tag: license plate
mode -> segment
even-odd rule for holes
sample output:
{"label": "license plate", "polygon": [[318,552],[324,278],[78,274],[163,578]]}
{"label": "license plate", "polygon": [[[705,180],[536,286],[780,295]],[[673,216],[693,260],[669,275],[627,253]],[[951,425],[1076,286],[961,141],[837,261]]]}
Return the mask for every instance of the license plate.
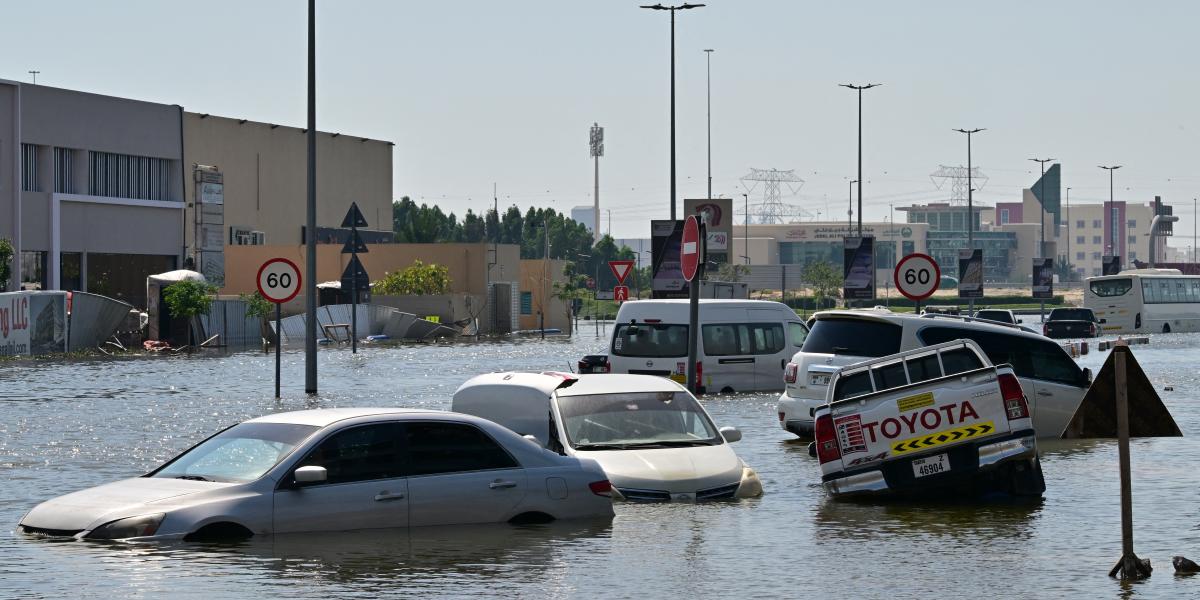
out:
{"label": "license plate", "polygon": [[829,382],[832,374],[824,373],[810,373],[810,385],[819,386],[826,386]]}
{"label": "license plate", "polygon": [[950,465],[947,454],[943,453],[935,456],[915,459],[912,462],[914,477],[918,478],[945,472],[950,470]]}
{"label": "license plate", "polygon": [[673,374],[669,377],[674,381],[681,384],[686,384],[686,375],[680,374]]}

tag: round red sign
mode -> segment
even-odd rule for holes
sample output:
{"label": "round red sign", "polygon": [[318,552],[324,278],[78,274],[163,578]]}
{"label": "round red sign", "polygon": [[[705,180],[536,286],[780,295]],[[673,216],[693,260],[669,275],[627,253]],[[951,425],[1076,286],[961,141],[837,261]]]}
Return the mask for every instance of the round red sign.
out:
{"label": "round red sign", "polygon": [[698,219],[694,215],[689,217],[685,220],[680,249],[681,270],[686,281],[693,281],[697,273],[700,259],[700,247]]}
{"label": "round red sign", "polygon": [[897,263],[894,272],[894,282],[898,291],[907,298],[915,302],[919,302],[929,297],[940,287],[940,269],[935,260],[926,254],[915,253],[906,256]]}

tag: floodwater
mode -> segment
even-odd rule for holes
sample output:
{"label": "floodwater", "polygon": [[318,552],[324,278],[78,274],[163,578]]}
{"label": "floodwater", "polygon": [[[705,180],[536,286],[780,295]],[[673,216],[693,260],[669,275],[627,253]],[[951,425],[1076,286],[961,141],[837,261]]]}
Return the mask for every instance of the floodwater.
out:
{"label": "floodwater", "polygon": [[[249,417],[286,410],[359,405],[447,408],[455,387],[476,373],[503,369],[564,370],[581,355],[602,350],[606,343],[585,326],[580,337],[491,343],[349,349],[320,350],[321,394],[311,399],[303,394],[303,354],[289,351],[283,356],[284,400],[273,399],[273,356],[252,352],[174,357],[0,363],[0,597],[289,597],[293,598],[499,596],[546,597],[843,597],[1200,598],[1200,577],[1174,577],[1169,559],[1177,553],[1200,560],[1200,406],[1200,336],[1162,335],[1133,351],[1185,433],[1185,438],[1137,440],[1132,444],[1135,550],[1156,568],[1150,580],[1126,586],[1106,577],[1121,552],[1116,442],[1094,441],[1042,444],[1047,493],[1039,504],[940,506],[832,502],[820,488],[817,462],[776,423],[775,394],[711,396],[703,400],[719,425],[736,425],[745,433],[735,450],[760,473],[766,493],[761,499],[711,504],[618,505],[613,522],[389,530],[265,538],[232,545],[127,545],[36,539],[15,532],[15,523],[34,504],[57,495],[144,472],[216,430]],[[1097,371],[1105,356],[1093,353],[1080,363]]]}

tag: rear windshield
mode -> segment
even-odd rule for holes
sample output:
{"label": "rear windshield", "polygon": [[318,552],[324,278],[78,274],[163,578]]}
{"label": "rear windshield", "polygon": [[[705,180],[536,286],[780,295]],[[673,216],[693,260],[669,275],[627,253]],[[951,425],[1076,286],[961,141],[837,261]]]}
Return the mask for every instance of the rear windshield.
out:
{"label": "rear windshield", "polygon": [[992,311],[986,310],[981,310],[976,313],[976,318],[1008,323],[1014,323],[1010,312],[997,310]]}
{"label": "rear windshield", "polygon": [[802,347],[802,352],[869,357],[880,357],[898,353],[900,348],[902,328],[897,325],[880,321],[861,319],[818,319],[812,327]]}
{"label": "rear windshield", "polygon": [[1132,279],[1112,279],[1110,280],[1104,280],[1094,281],[1090,283],[1090,288],[1092,293],[1100,297],[1110,297],[1121,296],[1127,293],[1132,287]]}
{"label": "rear windshield", "polygon": [[932,325],[919,331],[918,336],[924,344],[929,345],[965,338],[977,342],[992,363],[996,365],[1010,364],[1019,377],[1044,380],[1075,386],[1087,386],[1086,381],[1081,369],[1060,346],[1049,340],[1042,340],[1029,336]]}
{"label": "rear windshield", "polygon": [[1053,309],[1049,316],[1050,319],[1055,320],[1090,321],[1094,320],[1094,314],[1090,309],[1068,308]]}
{"label": "rear windshield", "polygon": [[618,325],[614,334],[611,351],[615,356],[646,357],[676,357],[687,356],[688,326],[680,324],[657,324],[637,323],[636,325],[626,324]]}

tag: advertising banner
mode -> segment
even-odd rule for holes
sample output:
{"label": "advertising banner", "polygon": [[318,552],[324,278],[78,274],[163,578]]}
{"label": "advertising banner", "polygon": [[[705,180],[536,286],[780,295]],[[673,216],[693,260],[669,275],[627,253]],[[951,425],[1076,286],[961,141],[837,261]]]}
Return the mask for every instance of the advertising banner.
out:
{"label": "advertising banner", "polygon": [[680,247],[682,239],[683,221],[659,220],[651,220],[652,264],[652,298],[688,298],[687,283],[683,276],[680,260]]}
{"label": "advertising banner", "polygon": [[66,292],[25,291],[21,292],[0,293],[0,356],[30,356],[65,352],[67,339],[66,306]]}
{"label": "advertising banner", "polygon": [[849,236],[844,238],[844,273],[843,296],[845,300],[875,300],[874,236]]}
{"label": "advertising banner", "polygon": [[1102,259],[1102,275],[1114,275],[1119,274],[1121,267],[1121,257],[1118,255],[1105,255]]}
{"label": "advertising banner", "polygon": [[684,206],[685,215],[697,214],[703,217],[707,227],[707,245],[708,259],[718,263],[730,262],[731,244],[733,232],[733,202],[731,198],[717,198],[715,199],[684,199]]}
{"label": "advertising banner", "polygon": [[1054,271],[1052,258],[1034,258],[1032,269],[1032,297],[1036,299],[1049,299],[1053,297],[1053,275]]}
{"label": "advertising banner", "polygon": [[959,254],[959,277],[958,292],[959,298],[974,299],[983,298],[983,262],[982,249],[960,249]]}

